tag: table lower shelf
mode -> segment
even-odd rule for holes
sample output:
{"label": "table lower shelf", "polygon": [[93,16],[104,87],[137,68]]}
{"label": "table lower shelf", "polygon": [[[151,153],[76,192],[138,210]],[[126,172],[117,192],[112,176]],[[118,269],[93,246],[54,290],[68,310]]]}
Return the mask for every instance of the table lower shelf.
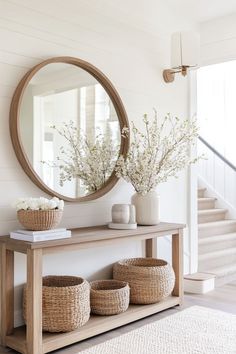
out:
{"label": "table lower shelf", "polygon": [[[65,333],[43,333],[43,353],[47,353],[63,347],[83,340],[105,332],[153,314],[174,306],[179,305],[181,301],[180,297],[175,296],[171,296],[158,303],[147,305],[130,305],[127,311],[121,314],[112,316],[96,316],[92,315],[87,323],[83,326],[71,332]],[[10,335],[6,337],[6,345],[11,348],[16,350],[23,354],[27,354],[26,339],[26,327],[22,326],[14,329],[14,334]]]}

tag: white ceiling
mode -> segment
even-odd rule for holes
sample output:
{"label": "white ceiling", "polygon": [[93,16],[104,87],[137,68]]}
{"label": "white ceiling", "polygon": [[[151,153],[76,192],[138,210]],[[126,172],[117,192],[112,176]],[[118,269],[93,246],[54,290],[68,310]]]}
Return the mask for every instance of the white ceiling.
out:
{"label": "white ceiling", "polygon": [[165,21],[166,27],[178,19],[181,19],[182,27],[185,27],[189,25],[196,25],[202,22],[225,16],[236,12],[236,0],[88,0],[71,0],[72,3],[77,3],[77,6],[82,5],[98,13],[101,15],[109,17],[145,30],[155,31],[163,27]]}
{"label": "white ceiling", "polygon": [[136,18],[138,17],[143,18],[147,21],[149,19],[158,21],[159,17],[162,13],[164,7],[170,12],[190,18],[193,21],[198,22],[207,21],[214,18],[224,16],[236,11],[236,0],[118,0],[90,0],[89,2],[86,0],[77,0],[78,3],[83,3],[104,14],[115,16],[124,15],[129,16],[129,20],[132,21],[132,17]]}
{"label": "white ceiling", "polygon": [[125,26],[134,27],[140,30],[146,31],[154,35],[163,34],[168,34],[176,30],[181,30],[191,28],[198,25],[199,23],[236,13],[236,0],[66,0],[6,0],[12,3],[46,13],[73,23],[83,24],[86,26],[93,27],[99,31],[100,23],[107,25],[107,31],[109,31],[109,26],[115,23],[120,30],[125,30]]}
{"label": "white ceiling", "polygon": [[211,20],[218,17],[222,17],[236,12],[236,0],[166,0],[166,2],[172,6],[176,10],[179,8],[185,15],[190,17],[194,21],[198,23],[201,22]]}

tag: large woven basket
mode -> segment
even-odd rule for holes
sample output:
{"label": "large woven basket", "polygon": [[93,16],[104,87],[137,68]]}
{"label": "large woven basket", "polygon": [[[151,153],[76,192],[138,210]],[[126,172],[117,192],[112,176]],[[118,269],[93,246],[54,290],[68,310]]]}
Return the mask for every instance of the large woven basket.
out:
{"label": "large woven basket", "polygon": [[91,288],[90,294],[91,308],[91,312],[98,315],[113,315],[118,314],[124,312],[128,309],[129,303],[130,294],[130,290],[127,282],[120,281],[116,280],[101,280],[97,281],[90,282]]}
{"label": "large woven basket", "polygon": [[134,304],[149,304],[159,302],[171,294],[175,283],[175,275],[172,267],[165,260],[150,258],[135,258],[131,259],[125,259],[115,264],[113,268],[113,278],[119,280],[128,282],[130,287],[130,302]]}
{"label": "large woven basket", "polygon": [[63,211],[58,209],[53,209],[55,210],[19,210],[17,213],[18,219],[21,224],[28,230],[40,231],[52,229],[56,227],[60,222],[62,217]]}
{"label": "large woven basket", "polygon": [[[43,278],[42,303],[43,331],[54,332],[68,332],[84,325],[88,320],[90,316],[90,287],[88,282],[80,277],[72,276],[47,276]],[[27,302],[26,293],[26,286],[24,287],[23,304],[23,314],[26,322],[26,306]]]}

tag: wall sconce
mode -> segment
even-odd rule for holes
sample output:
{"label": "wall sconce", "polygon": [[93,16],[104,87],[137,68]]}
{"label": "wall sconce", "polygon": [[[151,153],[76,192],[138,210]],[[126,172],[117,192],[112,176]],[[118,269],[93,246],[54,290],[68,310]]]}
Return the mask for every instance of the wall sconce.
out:
{"label": "wall sconce", "polygon": [[163,77],[165,82],[169,83],[174,81],[175,75],[176,73],[180,73],[185,77],[189,68],[197,67],[199,62],[200,46],[200,37],[198,33],[190,31],[185,31],[183,32],[177,32],[172,34],[171,41],[171,69],[167,69],[163,71]]}

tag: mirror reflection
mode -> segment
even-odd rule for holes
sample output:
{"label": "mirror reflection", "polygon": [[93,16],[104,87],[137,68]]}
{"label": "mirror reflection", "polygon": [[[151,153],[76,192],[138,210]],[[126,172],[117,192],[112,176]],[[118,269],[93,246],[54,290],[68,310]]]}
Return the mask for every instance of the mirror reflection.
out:
{"label": "mirror reflection", "polygon": [[86,71],[74,65],[62,63],[51,63],[40,69],[33,77],[24,91],[20,108],[19,121],[21,141],[28,159],[35,172],[47,186],[56,192],[68,197],[77,198],[93,193],[100,189],[111,175],[118,157],[120,148],[120,128],[118,118],[112,102],[102,85],[91,75]]}

